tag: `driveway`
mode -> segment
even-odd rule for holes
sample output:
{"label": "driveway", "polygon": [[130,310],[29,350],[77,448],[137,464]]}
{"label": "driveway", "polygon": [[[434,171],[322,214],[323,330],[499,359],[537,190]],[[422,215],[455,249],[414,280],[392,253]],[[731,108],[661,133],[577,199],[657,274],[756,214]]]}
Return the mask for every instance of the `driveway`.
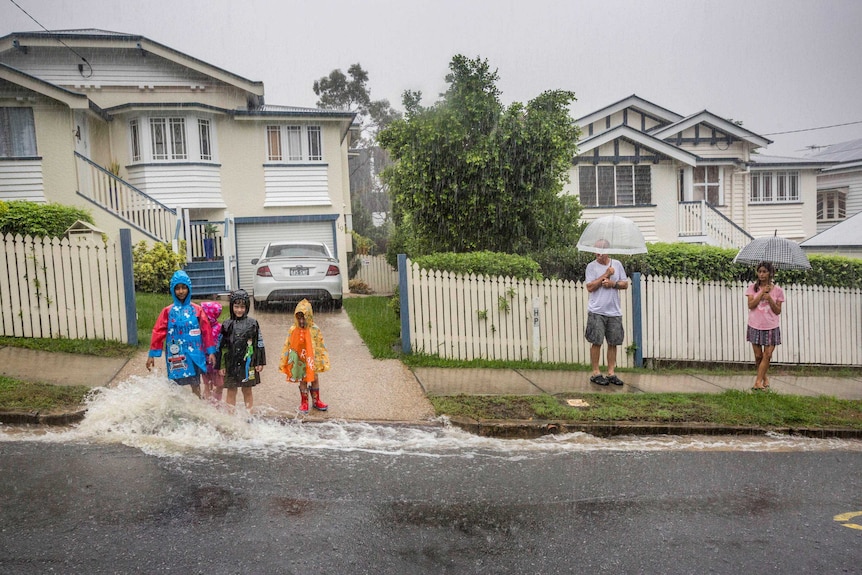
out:
{"label": "driveway", "polygon": [[[425,422],[434,416],[434,411],[414,374],[397,359],[374,360],[366,346],[352,325],[346,311],[315,311],[315,322],[322,331],[331,362],[331,370],[320,375],[321,399],[330,406],[327,412],[310,411],[303,419],[320,420],[328,419],[391,422]],[[296,385],[286,383],[284,374],[277,370],[282,348],[293,319],[293,305],[264,311],[253,311],[251,315],[260,323],[267,351],[268,364],[262,373],[261,382],[254,389],[255,406],[260,413],[270,416],[296,417],[300,394]],[[132,375],[145,375],[146,350],[131,359],[110,383],[114,385]],[[164,375],[164,361],[156,361],[156,369]],[[220,303],[227,305],[224,299]]]}

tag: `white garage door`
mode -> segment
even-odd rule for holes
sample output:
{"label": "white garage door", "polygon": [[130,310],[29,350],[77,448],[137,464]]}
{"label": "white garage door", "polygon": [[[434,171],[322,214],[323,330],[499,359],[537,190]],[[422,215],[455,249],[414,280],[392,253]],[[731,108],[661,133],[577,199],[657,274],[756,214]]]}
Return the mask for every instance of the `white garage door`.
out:
{"label": "white garage door", "polygon": [[270,242],[290,240],[307,241],[319,241],[325,243],[333,254],[336,254],[334,239],[333,225],[331,221],[321,222],[271,223],[236,223],[238,277],[240,286],[251,293],[253,288],[253,277],[255,266],[250,263],[252,259],[259,258],[265,245]]}

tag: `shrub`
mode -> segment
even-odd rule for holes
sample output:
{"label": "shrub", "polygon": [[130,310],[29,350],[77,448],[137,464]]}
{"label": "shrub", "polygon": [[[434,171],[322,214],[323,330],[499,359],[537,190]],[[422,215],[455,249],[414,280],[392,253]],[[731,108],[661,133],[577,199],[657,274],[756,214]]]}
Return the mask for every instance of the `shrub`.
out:
{"label": "shrub", "polygon": [[[653,243],[647,245],[648,253],[630,256],[616,255],[612,257],[621,261],[628,275],[638,272],[657,276],[692,279],[702,282],[711,281],[729,282],[742,281],[753,281],[757,278],[754,266],[732,263],[739,250],[735,249],[685,243]],[[810,271],[794,270],[777,270],[776,282],[785,285],[796,284],[851,288],[862,288],[862,260],[844,257],[812,254],[809,258],[812,267]],[[545,276],[572,281],[584,281],[587,264],[595,258],[595,254],[572,247],[546,251],[533,255]]]}
{"label": "shrub", "polygon": [[133,249],[133,272],[136,291],[152,293],[167,293],[169,289],[170,279],[174,272],[183,268],[186,261],[185,254],[185,246],[181,245],[181,253],[174,253],[168,243],[155,243],[150,250],[147,242],[142,240]]}
{"label": "shrub", "polygon": [[365,281],[358,279],[350,279],[349,282],[349,292],[357,294],[372,294],[373,291],[368,285]]}
{"label": "shrub", "polygon": [[93,216],[84,209],[53,203],[42,204],[20,200],[6,202],[0,202],[0,235],[9,234],[36,237],[61,237],[70,226],[79,220],[94,224]]}
{"label": "shrub", "polygon": [[500,276],[521,279],[541,280],[542,276],[539,265],[535,260],[525,256],[485,251],[464,253],[442,252],[419,257],[413,260],[422,269],[429,269],[447,271],[462,274],[472,274],[488,276]]}

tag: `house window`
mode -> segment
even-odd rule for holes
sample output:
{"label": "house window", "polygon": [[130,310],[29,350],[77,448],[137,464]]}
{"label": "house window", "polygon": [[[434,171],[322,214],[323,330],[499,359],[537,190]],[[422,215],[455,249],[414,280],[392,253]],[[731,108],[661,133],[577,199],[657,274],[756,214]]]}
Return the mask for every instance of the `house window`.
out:
{"label": "house window", "polygon": [[37,155],[34,117],[32,108],[2,107],[0,111],[0,158],[32,157]]}
{"label": "house window", "polygon": [[185,136],[185,122],[183,118],[171,118],[170,121],[171,130],[170,134],[171,152],[171,159],[176,160],[183,160],[187,159]]}
{"label": "house window", "polygon": [[[277,125],[270,125],[266,127],[267,143],[267,160],[273,162],[286,161],[290,162],[317,161],[323,160],[321,126]],[[286,147],[286,155],[283,151]]]}
{"label": "house window", "polygon": [[281,132],[279,126],[267,126],[267,157],[268,161],[280,161],[283,159],[281,142]]}
{"label": "house window", "polygon": [[705,200],[712,205],[723,205],[723,195],[721,192],[721,169],[717,166],[704,166],[693,168],[692,200],[697,201]]}
{"label": "house window", "polygon": [[210,125],[210,120],[198,119],[198,129],[200,152],[200,160],[212,160]]}
{"label": "house window", "polygon": [[301,126],[286,126],[284,127],[288,144],[288,161],[300,161],[303,159],[302,148],[302,143]]}
{"label": "house window", "polygon": [[826,190],[817,192],[817,222],[832,222],[841,221],[846,218],[846,202],[847,190]]}
{"label": "house window", "polygon": [[642,205],[651,203],[651,165],[619,165],[615,166],[601,165],[599,166],[579,166],[579,189],[580,201],[583,206],[601,206]]}
{"label": "house window", "polygon": [[140,138],[139,123],[137,119],[134,119],[129,122],[129,126],[131,141],[131,158],[133,162],[139,162],[141,159],[141,145]]}
{"label": "house window", "polygon": [[[131,118],[128,125],[129,130],[131,162],[168,161],[213,161],[214,157],[212,121],[192,115],[186,116],[158,117],[142,116]],[[193,132],[197,125],[197,135]]]}
{"label": "house window", "polygon": [[776,171],[774,172],[753,172],[751,176],[751,182],[750,203],[799,202],[799,176],[797,171]]}
{"label": "house window", "polygon": [[318,126],[310,126],[307,128],[308,138],[309,160],[314,161],[319,161],[323,159],[322,150],[321,128]]}

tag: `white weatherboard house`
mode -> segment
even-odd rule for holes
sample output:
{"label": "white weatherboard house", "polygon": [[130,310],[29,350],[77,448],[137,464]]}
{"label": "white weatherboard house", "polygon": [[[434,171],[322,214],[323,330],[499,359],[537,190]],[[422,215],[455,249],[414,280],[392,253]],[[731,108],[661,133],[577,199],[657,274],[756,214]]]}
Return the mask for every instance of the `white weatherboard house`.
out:
{"label": "white weatherboard house", "polygon": [[805,251],[813,253],[830,253],[855,257],[862,257],[862,180],[862,138],[832,145],[808,156],[809,159],[832,162],[831,165],[822,169],[817,178],[817,235],[807,240],[801,244]]}
{"label": "white weatherboard house", "polygon": [[[114,237],[121,228],[133,229],[133,241],[187,241],[190,265],[209,265],[216,278],[195,280],[195,293],[217,293],[236,286],[251,289],[253,271],[250,262],[268,241],[291,239],[323,240],[340,260],[345,291],[347,287],[347,252],[351,250],[348,151],[353,112],[266,105],[263,85],[138,35],[95,30],[62,31],[13,33],[0,38],[0,200],[24,200],[82,206],[93,212],[97,227]],[[217,225],[214,242],[204,241],[205,223]]]}
{"label": "white weatherboard house", "polygon": [[753,238],[776,234],[800,242],[816,233],[817,175],[819,169],[832,163],[810,159],[768,157],[756,153],[772,142],[737,123],[705,110],[685,117],[633,95],[576,120],[583,132],[565,192],[577,195],[584,208],[583,217],[587,222],[608,214],[624,216],[636,222],[648,242],[692,242],[739,249]]}

